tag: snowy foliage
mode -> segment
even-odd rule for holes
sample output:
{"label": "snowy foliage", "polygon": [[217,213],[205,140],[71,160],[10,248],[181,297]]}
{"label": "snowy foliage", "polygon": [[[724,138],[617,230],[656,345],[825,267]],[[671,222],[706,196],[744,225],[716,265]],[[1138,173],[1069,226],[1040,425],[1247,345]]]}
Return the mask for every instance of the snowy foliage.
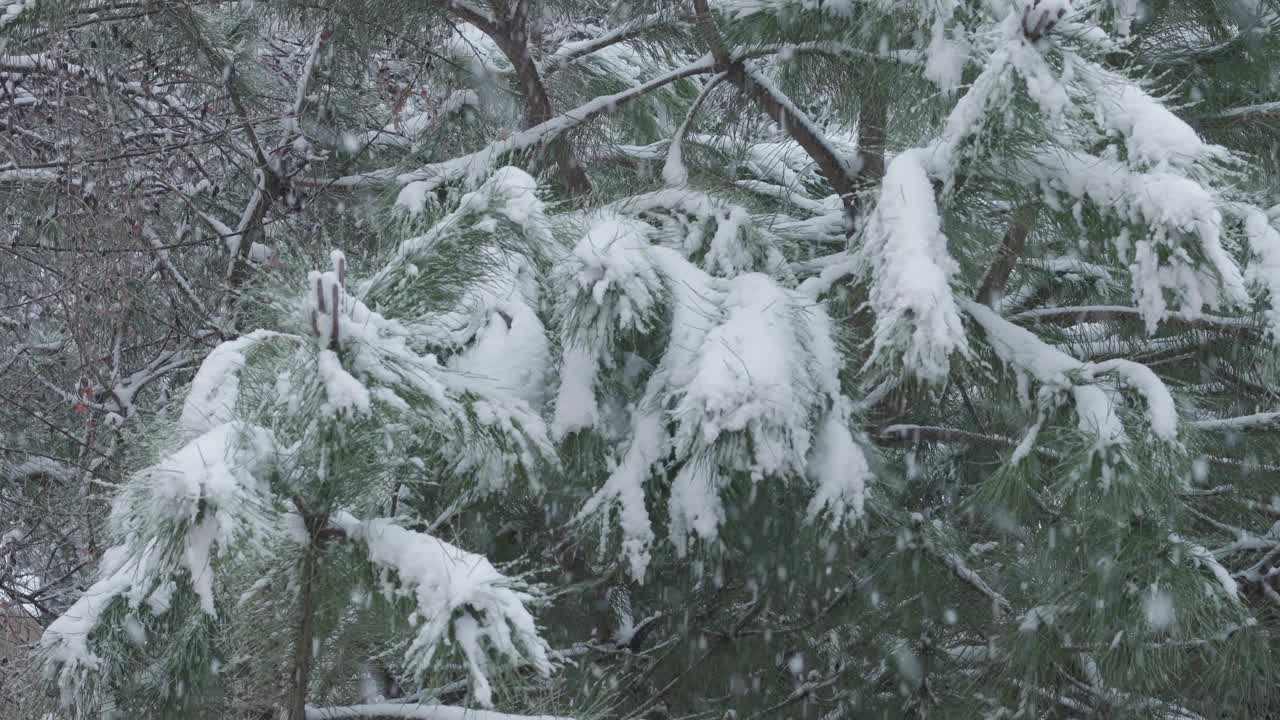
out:
{"label": "snowy foliage", "polygon": [[[727,280],[709,275],[672,249],[653,244],[654,228],[643,222],[611,213],[595,218],[566,263],[563,283],[568,347],[603,347],[593,366],[584,373],[593,379],[616,367],[624,333],[666,334],[664,351],[630,414],[629,440],[608,480],[579,513],[581,519],[616,505],[633,577],[643,580],[654,535],[645,505],[645,484],[659,462],[673,473],[668,513],[671,542],[684,553],[689,535],[713,541],[725,517],[720,495],[736,474],[744,474],[756,482],[770,478],[792,481],[811,475],[818,492],[810,516],[829,505],[837,525],[861,515],[867,465],[847,426],[847,404],[840,394],[832,325],[824,310],[762,273],[743,273]],[[578,405],[557,410],[557,425],[567,425],[566,415],[585,413]],[[833,471],[830,463],[851,461],[849,477]],[[561,382],[582,382],[579,375]]]}
{"label": "snowy foliage", "polygon": [[552,669],[546,644],[539,635],[532,616],[524,605],[534,598],[496,570],[484,557],[469,553],[436,538],[401,528],[383,519],[362,522],[347,514],[338,514],[333,523],[346,532],[348,538],[366,543],[371,562],[387,572],[382,591],[389,595],[410,594],[416,604],[414,615],[422,625],[406,651],[406,669],[414,674],[427,672],[440,645],[451,635],[467,660],[477,703],[491,707],[493,698],[486,647],[507,661],[519,662],[527,658],[536,670],[545,675]]}
{"label": "snowy foliage", "polygon": [[705,0],[617,3],[450,0],[305,8],[265,3],[142,5],[0,2],[0,201],[8,210],[0,275],[0,398],[0,508],[0,599],[48,625],[35,653],[65,715],[92,716],[547,718],[814,715],[826,717],[1262,717],[1274,713],[1280,447],[1280,238],[1274,145],[1280,16],[1272,2],[1154,3],[1143,0]]}

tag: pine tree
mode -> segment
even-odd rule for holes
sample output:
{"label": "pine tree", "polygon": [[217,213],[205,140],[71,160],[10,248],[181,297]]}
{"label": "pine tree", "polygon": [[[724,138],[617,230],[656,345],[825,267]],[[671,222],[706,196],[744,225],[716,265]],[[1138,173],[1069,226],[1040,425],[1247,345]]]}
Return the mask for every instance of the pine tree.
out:
{"label": "pine tree", "polygon": [[[183,402],[135,421],[140,462],[116,491],[96,582],[44,632],[41,659],[65,709],[79,716],[452,717],[464,706],[576,716],[1039,717],[1261,717],[1275,709],[1276,511],[1280,234],[1273,222],[1276,3],[1008,0],[438,1],[440,2],[179,7],[152,20],[209,63],[255,173],[220,199],[186,192],[179,211],[212,228],[223,249],[210,260],[231,292],[204,304],[221,340],[191,378]],[[69,18],[16,4],[15,25]]]}

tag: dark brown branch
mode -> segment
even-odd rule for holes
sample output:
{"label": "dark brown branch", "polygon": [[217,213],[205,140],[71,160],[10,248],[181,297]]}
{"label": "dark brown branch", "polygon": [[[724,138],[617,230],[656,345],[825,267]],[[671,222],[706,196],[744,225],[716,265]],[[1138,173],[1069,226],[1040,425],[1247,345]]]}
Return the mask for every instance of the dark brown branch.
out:
{"label": "dark brown branch", "polygon": [[696,23],[718,65],[725,66],[727,79],[744,95],[751,99],[798,143],[815,162],[835,192],[841,197],[846,213],[847,231],[851,232],[857,213],[856,195],[858,178],[834,152],[825,140],[785,96],[775,95],[773,88],[760,82],[741,60],[734,59],[725,45],[706,0],[694,0]]}
{"label": "dark brown branch", "polygon": [[295,641],[293,671],[290,681],[288,704],[288,720],[305,720],[307,692],[311,677],[316,603],[315,588],[320,554],[330,539],[347,537],[342,529],[328,527],[329,516],[327,512],[308,512],[302,497],[294,496],[292,500],[296,510],[301,516],[310,540],[304,550],[299,580],[300,620]]}
{"label": "dark brown branch", "polygon": [[975,301],[992,308],[1003,294],[1016,263],[1025,250],[1027,240],[1032,230],[1039,211],[1039,204],[1028,204],[1017,207],[994,259],[989,267],[975,296]]}
{"label": "dark brown branch", "polygon": [[881,181],[885,172],[885,155],[887,112],[887,103],[881,98],[867,98],[860,109],[858,132],[858,147],[860,163],[859,173],[862,184],[867,185]]}
{"label": "dark brown branch", "polygon": [[302,563],[300,585],[301,616],[294,648],[294,667],[290,682],[288,706],[289,710],[289,720],[306,720],[306,711],[307,691],[311,674],[312,645],[314,637],[315,593],[316,568],[319,550],[318,546],[313,542],[305,549]]}
{"label": "dark brown branch", "polygon": [[[485,32],[503,52],[512,65],[526,103],[525,128],[531,128],[554,118],[552,103],[528,44],[527,21],[527,5],[519,0],[508,17],[489,18],[459,0],[435,0],[436,4],[451,12]],[[568,190],[575,195],[583,195],[591,191],[591,184],[566,139],[558,138],[551,145],[550,150],[555,156]]]}

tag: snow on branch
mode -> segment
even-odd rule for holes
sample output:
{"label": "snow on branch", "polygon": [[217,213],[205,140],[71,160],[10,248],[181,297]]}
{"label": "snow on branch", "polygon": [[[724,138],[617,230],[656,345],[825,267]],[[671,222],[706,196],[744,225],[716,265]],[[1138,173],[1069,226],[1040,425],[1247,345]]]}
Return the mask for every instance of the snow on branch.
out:
{"label": "snow on branch", "polygon": [[661,28],[684,21],[686,18],[665,13],[655,13],[635,18],[619,25],[590,40],[570,41],[565,42],[545,59],[542,65],[543,76],[547,77],[582,58],[614,45],[628,41],[651,30]]}
{"label": "snow on branch", "polygon": [[1206,163],[1229,160],[1229,154],[1225,148],[1204,142],[1193,128],[1175,114],[1162,102],[1145,91],[1142,87],[1118,73],[1090,64],[1081,76],[1096,93],[1096,99],[1104,129],[1124,139],[1129,164],[1136,167],[1159,168],[1175,168],[1186,171]]}
{"label": "snow on branch", "polygon": [[542,715],[536,716],[516,715],[463,707],[440,705],[417,705],[397,703],[379,703],[347,706],[321,707],[307,706],[305,720],[341,720],[351,718],[400,718],[406,720],[573,720],[569,718]]}
{"label": "snow on branch", "polygon": [[949,374],[951,353],[968,353],[968,344],[950,283],[959,268],[947,249],[933,187],[926,169],[926,152],[918,149],[901,153],[890,162],[882,183],[879,202],[864,234],[864,270],[871,280],[870,303],[876,315],[873,359],[891,355],[901,361],[907,370],[924,381],[940,381]]}
{"label": "snow on branch", "polygon": [[1082,431],[1096,434],[1099,449],[1125,442],[1124,434],[1115,411],[1116,403],[1107,390],[1095,383],[1097,375],[1114,374],[1125,384],[1142,394],[1147,403],[1147,415],[1153,435],[1167,442],[1176,442],[1178,417],[1176,407],[1168,389],[1155,373],[1145,366],[1128,360],[1110,360],[1097,363],[1082,362],[1045,343],[1030,331],[1012,324],[981,304],[965,300],[960,305],[983,328],[989,345],[999,358],[1023,377],[1031,377],[1052,392],[1071,390],[1075,401]]}
{"label": "snow on branch", "polygon": [[63,176],[58,172],[47,169],[38,169],[19,168],[0,170],[0,184],[16,184],[20,185],[37,183],[50,184],[59,182]]}
{"label": "snow on branch", "polygon": [[[1169,315],[1164,293],[1171,289],[1181,300],[1181,315],[1189,319],[1199,318],[1203,305],[1217,297],[1233,305],[1247,305],[1248,297],[1241,271],[1222,246],[1223,217],[1213,192],[1195,181],[1165,169],[1138,173],[1112,155],[1096,156],[1081,152],[1045,152],[1035,159],[1033,170],[1048,193],[1060,192],[1079,200],[1089,200],[1104,213],[1147,226],[1149,235],[1133,244],[1132,280],[1134,296],[1150,332]],[[1216,275],[1217,283],[1208,286],[1186,249],[1196,249]],[[1117,240],[1117,252],[1123,257],[1130,252],[1127,232]],[[1184,247],[1184,238],[1194,241],[1190,248]],[[1167,255],[1166,266],[1157,257]]]}
{"label": "snow on branch", "polygon": [[1213,431],[1245,431],[1259,429],[1269,429],[1280,425],[1280,411],[1273,411],[1241,416],[1198,420],[1189,422],[1189,426],[1198,430]]}
{"label": "snow on branch", "polygon": [[0,28],[1,28],[19,19],[22,13],[36,4],[36,0],[0,0]]}
{"label": "snow on branch", "polygon": [[178,288],[182,297],[188,301],[201,319],[210,317],[209,311],[198,297],[185,277],[171,261],[168,250],[148,222],[142,225],[142,233],[151,246],[157,261]]}
{"label": "snow on branch", "polygon": [[167,612],[176,582],[181,580],[197,596],[202,613],[216,618],[214,554],[227,551],[238,538],[264,529],[259,506],[264,490],[258,478],[274,453],[274,437],[269,430],[240,423],[224,423],[193,439],[155,465],[135,475],[113,504],[111,519],[114,534],[125,541],[104,553],[95,583],[45,631],[40,644],[47,674],[56,680],[67,703],[95,684],[94,675],[105,668],[92,637],[117,599],[125,599],[131,620],[145,607],[154,616]]}
{"label": "snow on branch", "polygon": [[769,43],[754,45],[736,52],[734,58],[741,61],[768,56],[795,54],[812,54],[834,58],[854,60],[870,60],[907,66],[924,66],[925,60],[917,50],[904,48],[873,51],[854,45],[837,41],[819,40],[790,43]]}
{"label": "snow on branch", "polygon": [[[1017,313],[1012,319],[1022,321],[1066,324],[1132,320],[1142,320],[1141,309],[1120,305],[1080,305],[1037,308]],[[1169,320],[1185,323],[1193,327],[1235,332],[1257,327],[1257,323],[1246,317],[1237,317],[1206,314],[1192,318],[1183,313],[1174,311],[1169,313]]]}
{"label": "snow on branch", "polygon": [[[807,477],[815,489],[809,520],[827,511],[836,527],[861,515],[869,467],[847,424],[847,402],[839,395],[838,362],[830,319],[812,300],[756,272],[727,279],[710,276],[673,249],[650,244],[651,228],[641,221],[607,212],[594,220],[565,266],[562,316],[569,320],[568,331],[580,346],[605,349],[603,357],[592,357],[597,373],[611,372],[617,336],[627,330],[667,332],[666,349],[631,412],[631,434],[626,449],[607,481],[577,514],[580,521],[618,509],[625,553],[635,578],[643,579],[654,536],[645,503],[645,486],[656,463],[670,457],[677,467],[668,508],[671,543],[683,553],[690,535],[713,541],[726,517],[719,496],[735,473],[787,482]],[[723,451],[726,446],[751,448],[747,454]]]}
{"label": "snow on branch", "polygon": [[265,339],[279,337],[279,333],[263,330],[257,330],[239,338],[222,343],[209,353],[192,379],[179,421],[180,429],[191,435],[197,435],[233,420],[240,385],[239,376],[245,365],[247,352]]}
{"label": "snow on branch", "polygon": [[1266,319],[1269,334],[1273,342],[1280,343],[1280,231],[1277,231],[1265,213],[1256,209],[1252,209],[1246,213],[1245,229],[1253,259],[1247,269],[1248,281],[1264,289],[1268,296],[1269,305],[1264,314]]}
{"label": "snow on branch", "polygon": [[441,644],[455,642],[465,658],[471,675],[473,696],[480,705],[492,706],[492,688],[488,676],[488,651],[519,664],[527,663],[544,676],[552,670],[547,643],[541,638],[526,604],[536,599],[531,590],[518,581],[500,574],[484,556],[467,552],[433,536],[404,529],[385,519],[361,521],[347,513],[338,513],[330,522],[345,532],[348,538],[365,544],[370,562],[384,571],[381,582],[383,595],[389,600],[408,596],[417,606],[410,620],[420,626],[405,653],[406,670],[414,677],[428,671]]}
{"label": "snow on branch", "polygon": [[1262,121],[1267,121],[1280,114],[1280,101],[1273,101],[1263,103],[1234,107],[1205,117],[1201,122],[1212,121],[1219,121],[1211,124],[1229,124],[1222,121],[1237,122],[1247,122],[1251,120]]}
{"label": "snow on branch", "polygon": [[825,514],[831,527],[837,529],[846,522],[863,517],[868,488],[872,475],[868,461],[862,448],[853,438],[842,411],[830,412],[823,422],[815,438],[813,450],[808,460],[807,472],[816,489],[806,509],[806,520],[812,523]]}
{"label": "snow on branch", "polygon": [[[1133,80],[1073,54],[1060,72],[1046,57],[1044,43],[1026,43],[1015,12],[1006,19],[1001,35],[983,70],[949,115],[939,139],[929,146],[929,174],[950,187],[966,148],[983,149],[979,144],[967,142],[998,114],[991,111],[1010,100],[1017,76],[1054,134],[1055,147],[1038,152],[1030,162],[1012,161],[1044,188],[1046,205],[1062,211],[1059,194],[1090,203],[1098,212],[1142,227],[1147,236],[1131,240],[1128,229],[1115,239],[1115,252],[1131,266],[1134,297],[1150,332],[1169,316],[1166,293],[1180,300],[1181,314],[1194,320],[1205,306],[1244,306],[1249,302],[1241,272],[1225,246],[1220,197],[1207,181],[1224,177],[1223,164],[1232,158],[1224,149],[1204,142],[1194,130]],[[1110,136],[1120,140],[1099,152],[1095,149]]]}
{"label": "snow on branch", "polygon": [[[543,417],[519,392],[504,385],[519,378],[519,373],[534,372],[546,353],[542,329],[531,309],[517,310],[511,326],[488,333],[490,322],[474,327],[472,337],[480,341],[467,352],[455,354],[446,367],[433,353],[423,351],[414,335],[429,335],[428,329],[458,318],[432,312],[409,301],[410,316],[401,321],[374,311],[350,290],[343,253],[332,252],[333,271],[310,273],[303,301],[303,317],[309,318],[315,341],[314,365],[310,354],[299,358],[308,375],[296,383],[307,388],[316,382],[323,392],[322,411],[330,416],[362,422],[375,408],[425,432],[449,426],[461,433],[444,451],[459,471],[475,471],[484,491],[500,490],[521,468],[534,486],[543,463],[555,465],[555,455]],[[490,184],[464,198],[464,208],[482,211],[471,219],[490,231],[493,212],[540,227],[541,208],[532,194],[533,180],[516,168],[508,168]],[[424,236],[406,241],[397,256],[363,290],[385,300],[393,287],[398,295],[412,295],[414,289],[400,285],[417,277],[414,253],[430,249],[430,240],[455,229],[457,218],[450,216]],[[538,357],[501,358],[505,347],[508,352],[538,350]],[[521,342],[520,348],[507,347],[506,340]],[[508,378],[492,376],[507,371],[517,373]],[[512,188],[525,190],[510,194]]]}
{"label": "snow on branch", "polygon": [[106,612],[118,599],[125,599],[131,609],[140,607],[153,595],[152,609],[166,609],[162,592],[153,592],[155,588],[145,575],[145,569],[150,565],[154,547],[154,543],[146,546],[140,554],[125,546],[113,547],[104,552],[99,562],[96,581],[60,616],[47,628],[40,639],[39,652],[45,675],[56,682],[63,704],[71,704],[88,689],[96,685],[97,676],[105,670],[106,659],[99,655],[90,638],[101,623]]}
{"label": "snow on branch", "polygon": [[1146,399],[1148,417],[1152,430],[1158,438],[1168,442],[1176,442],[1178,416],[1175,404],[1167,387],[1151,369],[1144,365],[1124,359],[1114,359],[1088,364],[1087,369],[1090,375],[1113,374],[1120,378],[1124,384],[1138,391]]}
{"label": "snow on branch", "polygon": [[227,422],[209,429],[155,465],[139,473],[112,507],[112,522],[120,537],[151,538],[183,537],[184,546],[182,563],[205,612],[214,616],[212,554],[216,547],[228,547],[242,534],[258,532],[263,529],[258,505],[267,489],[259,477],[269,465],[275,453],[275,438],[270,430],[239,422]]}
{"label": "snow on branch", "polygon": [[726,73],[720,73],[705,84],[691,105],[684,120],[678,127],[669,144],[666,158],[662,171],[662,176],[666,184],[671,187],[678,187],[686,185],[688,180],[688,172],[683,160],[682,142],[697,114],[703,104],[717,86],[727,78]]}
{"label": "snow on branch", "polygon": [[973,587],[991,600],[994,613],[997,617],[1012,614],[1013,610],[1009,601],[1000,593],[994,589],[977,573],[966,565],[964,560],[957,552],[935,552],[936,556],[958,577]]}
{"label": "snow on branch", "polygon": [[477,184],[488,174],[494,163],[509,154],[547,144],[566,132],[598,116],[610,113],[626,103],[679,80],[696,75],[714,71],[717,64],[709,57],[705,57],[644,83],[608,96],[601,96],[528,129],[512,134],[509,138],[493,143],[478,151],[446,161],[430,164],[408,173],[398,173],[392,169],[379,170],[340,178],[330,181],[317,181],[324,185],[347,186],[423,183],[414,192],[424,192],[449,182],[464,180],[471,185]]}

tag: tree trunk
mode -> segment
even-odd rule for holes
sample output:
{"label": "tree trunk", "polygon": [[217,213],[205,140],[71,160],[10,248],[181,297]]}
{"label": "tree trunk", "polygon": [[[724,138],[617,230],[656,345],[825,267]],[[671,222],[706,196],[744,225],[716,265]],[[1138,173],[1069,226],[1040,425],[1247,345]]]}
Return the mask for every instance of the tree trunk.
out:
{"label": "tree trunk", "polygon": [[300,588],[301,618],[295,643],[294,664],[288,702],[288,720],[305,720],[305,708],[312,667],[315,601],[314,594],[314,586],[319,548],[313,540],[306,548],[302,563]]}

